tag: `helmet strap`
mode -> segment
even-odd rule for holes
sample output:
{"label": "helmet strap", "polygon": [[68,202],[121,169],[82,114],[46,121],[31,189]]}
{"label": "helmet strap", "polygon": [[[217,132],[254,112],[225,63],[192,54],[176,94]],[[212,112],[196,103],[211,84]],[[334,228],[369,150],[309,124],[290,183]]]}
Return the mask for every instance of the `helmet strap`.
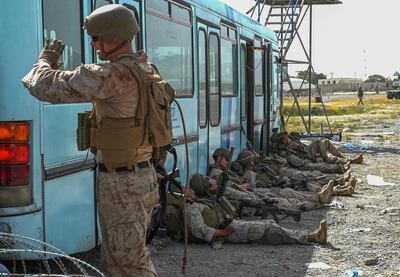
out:
{"label": "helmet strap", "polygon": [[100,42],[101,51],[104,53],[105,56],[103,57],[106,58],[106,59],[114,53],[124,47],[129,41],[127,40],[124,41],[119,44],[119,45],[107,52],[104,49],[104,42],[102,39]]}

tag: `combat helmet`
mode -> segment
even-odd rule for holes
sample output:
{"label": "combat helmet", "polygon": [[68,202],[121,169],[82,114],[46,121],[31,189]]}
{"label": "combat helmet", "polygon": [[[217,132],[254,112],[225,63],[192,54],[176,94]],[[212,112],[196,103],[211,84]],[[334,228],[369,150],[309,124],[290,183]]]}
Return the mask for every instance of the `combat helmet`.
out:
{"label": "combat helmet", "polygon": [[190,188],[194,191],[197,197],[201,197],[203,196],[205,191],[207,188],[208,184],[208,180],[202,175],[198,173],[194,173],[191,178],[189,184]]}
{"label": "combat helmet", "polygon": [[297,139],[301,139],[301,134],[299,132],[291,131],[289,135],[289,137],[293,140]]}
{"label": "combat helmet", "polygon": [[287,131],[282,131],[280,132],[279,132],[277,136],[278,140],[280,140],[289,134],[288,133]]}
{"label": "combat helmet", "polygon": [[231,158],[231,154],[229,150],[225,148],[224,148],[220,147],[222,148],[217,148],[214,152],[212,156],[213,156],[214,160],[215,160],[219,157],[221,156],[227,158],[229,161]]}
{"label": "combat helmet", "polygon": [[249,160],[254,160],[255,156],[253,152],[245,150],[238,155],[237,161],[243,166],[245,166]]}
{"label": "combat helmet", "polygon": [[273,143],[275,143],[279,141],[278,133],[273,133],[270,138],[270,142]]}
{"label": "combat helmet", "polygon": [[111,43],[119,43],[125,41],[131,41],[135,35],[139,32],[140,28],[133,12],[125,6],[118,4],[110,4],[101,7],[93,11],[90,15],[85,18],[83,28],[87,30],[88,34],[93,37],[97,37],[103,41]]}

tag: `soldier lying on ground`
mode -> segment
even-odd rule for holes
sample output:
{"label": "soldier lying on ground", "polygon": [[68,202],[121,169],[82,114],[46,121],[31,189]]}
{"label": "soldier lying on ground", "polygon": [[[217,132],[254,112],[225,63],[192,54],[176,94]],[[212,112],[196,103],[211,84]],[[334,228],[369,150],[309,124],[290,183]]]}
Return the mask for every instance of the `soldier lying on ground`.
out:
{"label": "soldier lying on ground", "polygon": [[237,215],[236,210],[225,197],[219,202],[209,199],[202,198],[202,190],[196,192],[196,185],[193,190],[189,188],[185,190],[188,199],[187,203],[183,203],[180,199],[170,196],[171,200],[167,206],[166,213],[163,222],[169,236],[174,239],[181,240],[183,232],[182,205],[186,204],[186,210],[189,232],[189,241],[195,242],[202,241],[212,243],[214,249],[220,248],[223,241],[234,243],[256,242],[256,243],[273,245],[282,244],[305,244],[311,242],[319,243],[323,244],[327,243],[327,225],[326,220],[321,221],[318,229],[313,232],[300,231],[287,229],[280,226],[271,220],[259,220],[253,221],[236,219]]}
{"label": "soldier lying on ground", "polygon": [[[272,165],[266,163],[268,162],[265,157],[258,156],[257,154],[252,151],[245,150],[240,153],[238,157],[238,161],[232,164],[237,173],[244,178],[245,182],[250,183],[253,187],[262,188],[270,188],[275,186],[292,188],[296,190],[310,191],[315,192],[320,192],[325,185],[330,181],[333,180],[334,184],[333,196],[351,196],[356,185],[356,181],[354,176],[350,178],[350,171],[343,175],[325,174],[319,171],[301,171],[294,168],[285,167],[283,163],[279,166],[275,167],[276,172],[274,178],[280,180],[280,182],[274,182],[271,178]],[[279,162],[279,158],[273,160]],[[267,167],[270,170],[263,170]]]}
{"label": "soldier lying on ground", "polygon": [[301,134],[297,132],[292,131],[289,135],[291,142],[292,140],[291,146],[306,152],[310,153],[311,160],[316,160],[318,153],[325,162],[329,163],[333,163],[338,162],[343,164],[349,161],[355,164],[361,164],[363,161],[363,157],[361,153],[356,158],[348,158],[343,155],[335,146],[329,139],[320,140],[318,139],[313,139],[310,145],[305,144],[301,142]]}
{"label": "soldier lying on ground", "polygon": [[281,132],[273,134],[270,139],[272,146],[272,151],[273,151],[280,156],[286,159],[289,165],[290,165],[301,170],[315,171],[316,170],[320,171],[324,173],[335,173],[342,174],[349,169],[350,165],[350,161],[343,164],[339,161],[336,163],[331,163],[319,162],[311,156],[311,155],[308,151],[304,151],[295,147],[293,143],[290,139],[288,134],[285,130]]}
{"label": "soldier lying on ground", "polygon": [[[246,171],[242,178],[238,176],[228,169],[230,158],[230,153],[227,149],[219,148],[213,153],[214,163],[211,167],[208,190],[215,193],[218,188],[216,181],[226,169],[228,170],[230,179],[224,195],[227,199],[235,201],[236,207],[240,205],[241,201],[245,201],[249,199],[254,202],[263,203],[264,199],[268,199],[276,201],[278,206],[284,208],[288,208],[302,210],[309,210],[323,207],[331,201],[333,185],[333,181],[326,185],[319,193],[309,192],[301,192],[288,188],[282,189],[278,187],[260,189],[256,187],[256,175],[254,172]],[[252,152],[247,151],[240,153],[238,158],[244,161],[251,160],[253,156]]]}
{"label": "soldier lying on ground", "polygon": [[[256,187],[254,190],[258,193],[271,197],[271,192],[285,198],[290,198],[292,203],[295,204],[298,200],[305,199],[306,195],[309,200],[301,205],[302,209],[309,210],[309,209],[321,207],[317,205],[313,206],[311,205],[307,205],[307,202],[315,202],[311,196],[316,192],[323,194],[326,190],[332,186],[332,196],[351,196],[352,192],[352,188],[347,189],[347,186],[354,181],[355,185],[355,178],[352,178],[353,181],[347,183],[342,187],[338,185],[334,186],[336,181],[338,184],[341,179],[335,179],[334,177],[324,176],[325,183],[318,183],[309,177],[317,177],[306,171],[302,172],[295,169],[282,167],[280,172],[281,176],[284,176],[285,181],[291,184],[301,180],[304,184],[300,190],[309,192],[302,192],[291,189],[281,189],[272,187],[268,184],[259,186],[265,178],[261,177],[265,173],[256,171],[255,162],[255,158],[252,152],[245,150],[238,155],[238,161],[243,170],[243,179],[252,186]],[[324,206],[325,203],[329,203],[331,199],[325,199],[320,196],[320,205]],[[297,179],[292,178],[297,176]],[[305,178],[307,176],[310,178]]]}
{"label": "soldier lying on ground", "polygon": [[355,176],[350,176],[350,172],[348,171],[344,174],[340,175],[336,174],[329,174],[323,173],[319,171],[303,171],[295,169],[296,168],[283,167],[280,172],[280,175],[286,177],[296,190],[304,190],[316,192],[319,192],[325,184],[331,180],[334,180],[333,196],[351,196],[354,191],[356,185],[356,181]]}

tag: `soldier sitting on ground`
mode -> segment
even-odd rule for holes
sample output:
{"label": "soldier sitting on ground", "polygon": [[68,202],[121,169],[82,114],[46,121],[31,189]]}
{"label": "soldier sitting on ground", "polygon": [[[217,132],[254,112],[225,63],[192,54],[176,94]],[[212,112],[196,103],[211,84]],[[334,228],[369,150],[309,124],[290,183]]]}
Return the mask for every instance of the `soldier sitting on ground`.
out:
{"label": "soldier sitting on ground", "polygon": [[270,139],[273,151],[280,156],[286,159],[289,165],[290,165],[301,170],[313,171],[317,170],[326,173],[334,173],[343,174],[349,169],[350,163],[348,162],[344,164],[336,163],[331,163],[317,162],[316,160],[312,160],[313,158],[308,151],[304,151],[300,149],[298,149],[290,139],[288,133],[285,131],[281,131],[281,132],[273,134]]}
{"label": "soldier sitting on ground", "polygon": [[[237,207],[240,205],[241,201],[251,200],[257,203],[264,203],[264,199],[269,199],[275,201],[279,207],[300,210],[309,210],[323,207],[331,201],[333,186],[333,181],[325,186],[319,193],[311,192],[301,192],[288,188],[282,189],[278,187],[271,188],[257,189],[257,180],[262,183],[262,178],[258,180],[257,174],[246,167],[242,177],[238,176],[228,169],[230,158],[230,153],[227,149],[219,148],[213,153],[214,163],[211,168],[209,186],[209,190],[216,192],[218,188],[214,180],[217,180],[225,170],[228,170],[230,179],[224,194],[227,199],[234,201]],[[238,157],[238,161],[242,164],[254,165],[254,154],[249,151],[242,151]]]}
{"label": "soldier sitting on ground", "polygon": [[263,244],[275,245],[282,244],[305,244],[313,242],[323,244],[327,243],[327,224],[326,220],[322,220],[318,229],[312,232],[306,232],[287,229],[280,226],[271,220],[258,220],[254,221],[237,219],[237,212],[227,199],[218,202],[210,199],[203,198],[204,187],[198,183],[194,184],[191,180],[189,188],[185,190],[188,201],[184,203],[172,197],[172,201],[167,205],[166,212],[163,222],[169,236],[174,239],[182,239],[183,229],[182,206],[186,204],[186,211],[189,233],[189,241],[199,242],[200,241],[212,243],[214,249],[220,248],[223,241],[234,243],[240,243],[253,242]]}
{"label": "soldier sitting on ground", "polygon": [[310,145],[305,144],[301,142],[301,133],[292,131],[289,135],[292,142],[291,146],[302,150],[303,151],[310,153],[311,160],[316,160],[318,153],[324,161],[328,163],[336,163],[338,162],[343,164],[349,162],[355,164],[361,164],[363,161],[363,157],[361,153],[356,158],[348,158],[343,155],[335,146],[329,139],[320,140],[318,139],[313,139]]}

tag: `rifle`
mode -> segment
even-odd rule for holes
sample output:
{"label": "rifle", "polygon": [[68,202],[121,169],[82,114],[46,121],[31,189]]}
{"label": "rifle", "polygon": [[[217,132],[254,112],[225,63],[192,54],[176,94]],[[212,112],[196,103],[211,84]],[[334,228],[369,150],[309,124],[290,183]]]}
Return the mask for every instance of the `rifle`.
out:
{"label": "rifle", "polygon": [[219,203],[221,203],[222,200],[221,199],[224,194],[227,184],[229,180],[229,174],[227,169],[225,170],[224,170],[220,177],[219,179],[218,177],[218,191],[216,195],[216,201]]}
{"label": "rifle", "polygon": [[[225,169],[218,180],[218,191],[216,197],[216,201],[219,203],[221,203],[221,199],[224,194],[227,184],[230,179],[229,174],[229,163],[226,169]],[[230,155],[231,159],[233,157],[233,153],[235,149],[236,148],[232,147],[230,149]]]}
{"label": "rifle", "polygon": [[[301,217],[301,211],[295,209],[285,208],[281,208],[276,205],[277,202],[275,200],[267,199],[263,199],[264,203],[258,203],[251,200],[245,199],[247,200],[241,200],[240,203],[238,213],[241,218],[242,211],[244,207],[249,207],[258,209],[256,215],[261,216],[262,219],[266,219],[268,215],[272,215],[273,218],[276,223],[279,223],[279,221],[288,217],[292,217],[296,222],[300,221]],[[279,218],[278,215],[284,215]]]}

